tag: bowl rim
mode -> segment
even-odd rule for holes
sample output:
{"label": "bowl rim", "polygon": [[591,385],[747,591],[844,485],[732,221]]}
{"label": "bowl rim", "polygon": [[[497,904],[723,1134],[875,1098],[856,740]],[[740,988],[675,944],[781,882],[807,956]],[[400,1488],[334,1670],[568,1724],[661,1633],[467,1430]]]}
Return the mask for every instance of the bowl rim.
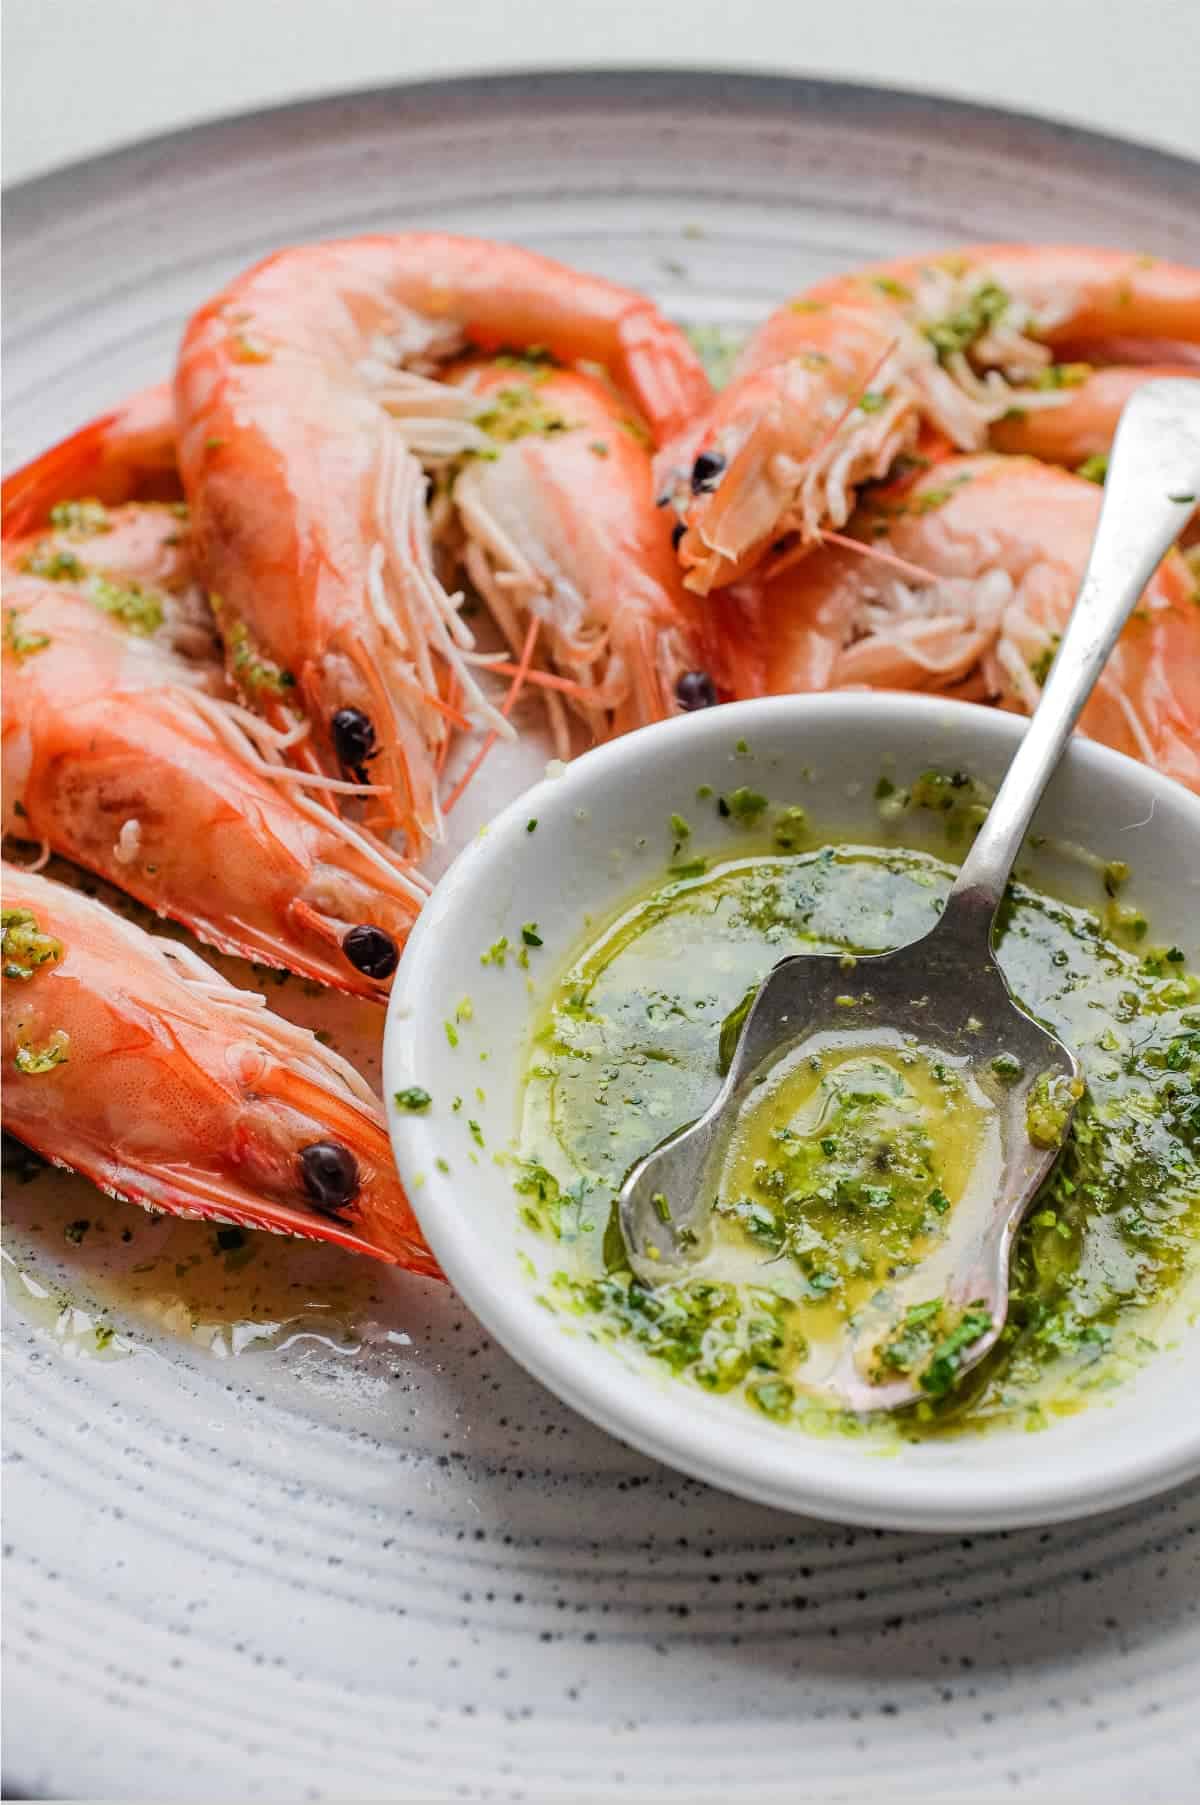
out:
{"label": "bowl rim", "polygon": [[[1152,1452],[1115,1444],[1060,1463],[1043,1457],[1044,1438],[1014,1486],[1014,1473],[933,1464],[924,1468],[864,1457],[861,1449],[792,1431],[766,1435],[762,1424],[710,1419],[711,1399],[684,1386],[613,1385],[611,1363],[589,1339],[570,1337],[509,1268],[497,1262],[459,1203],[460,1184],[430,1168],[433,1124],[393,1105],[391,1072],[410,1068],[408,1052],[424,1034],[420,1003],[426,968],[462,898],[498,858],[501,862],[532,814],[542,818],[569,798],[580,779],[618,782],[651,754],[652,741],[670,730],[676,741],[749,732],[769,714],[782,718],[889,713],[900,736],[953,722],[1017,745],[1027,718],[979,705],[914,693],[846,691],[759,698],[656,723],[590,749],[511,800],[452,862],[410,933],[389,1000],[383,1058],[386,1109],[394,1155],[421,1228],[450,1283],[487,1331],[522,1367],[590,1421],[640,1451],[725,1491],[797,1513],[872,1527],[934,1531],[1016,1528],[1080,1517],[1125,1506],[1200,1474],[1200,1419],[1185,1421]],[[1183,802],[1200,837],[1200,802],[1183,785],[1105,746],[1076,734],[1066,756],[1103,776],[1135,769],[1152,794]]]}

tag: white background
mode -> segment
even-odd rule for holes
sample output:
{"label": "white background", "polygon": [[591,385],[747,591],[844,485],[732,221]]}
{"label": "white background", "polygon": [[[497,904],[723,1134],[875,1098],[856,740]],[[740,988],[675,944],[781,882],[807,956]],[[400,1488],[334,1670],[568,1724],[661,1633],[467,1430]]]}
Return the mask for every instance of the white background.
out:
{"label": "white background", "polygon": [[4,47],[4,178],[6,183],[152,132],[281,100],[440,74],[535,67],[685,65],[836,75],[1020,107],[1200,156],[1200,0],[656,0],[241,0],[2,0]]}

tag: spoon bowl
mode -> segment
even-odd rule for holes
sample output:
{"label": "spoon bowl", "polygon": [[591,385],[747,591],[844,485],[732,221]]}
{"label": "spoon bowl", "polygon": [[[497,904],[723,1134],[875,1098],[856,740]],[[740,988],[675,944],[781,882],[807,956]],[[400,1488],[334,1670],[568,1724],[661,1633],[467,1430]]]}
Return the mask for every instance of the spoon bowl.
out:
{"label": "spoon bowl", "polygon": [[[890,1329],[933,1296],[944,1299],[948,1325],[971,1316],[980,1325],[959,1363],[961,1371],[983,1357],[1003,1330],[1007,1307],[1009,1255],[1019,1221],[1056,1160],[1081,1086],[1074,1053],[1015,1002],[990,947],[991,907],[960,894],[926,937],[894,951],[847,961],[832,955],[797,955],[781,961],[763,982],[745,1019],[723,1086],[705,1114],[667,1139],[633,1168],[620,1195],[622,1228],[635,1272],[647,1283],[678,1276],[707,1246],[722,1161],[737,1118],[791,1050],[819,1047],[822,1031],[838,1021],[869,1045],[884,1034],[932,1048],[971,1072],[993,1108],[998,1152],[987,1175],[994,1185],[986,1212],[955,1209],[933,1253],[889,1285],[886,1306],[862,1313],[835,1364],[812,1388],[853,1410],[898,1408],[924,1395],[917,1372],[889,1377],[879,1364],[881,1344]],[[1027,1114],[1038,1085],[1059,1097],[1054,1136],[1030,1137]]]}

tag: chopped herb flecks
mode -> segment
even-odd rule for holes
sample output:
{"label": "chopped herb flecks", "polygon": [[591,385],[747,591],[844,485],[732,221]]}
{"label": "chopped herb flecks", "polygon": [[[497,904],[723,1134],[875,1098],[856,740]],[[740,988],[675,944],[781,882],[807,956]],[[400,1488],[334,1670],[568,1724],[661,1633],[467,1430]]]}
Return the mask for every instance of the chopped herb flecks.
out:
{"label": "chopped herb flecks", "polygon": [[432,1101],[431,1093],[418,1086],[411,1086],[394,1093],[394,1101],[397,1107],[412,1112],[422,1112],[428,1109]]}
{"label": "chopped herb flecks", "polygon": [[51,637],[45,632],[24,630],[19,624],[24,611],[13,607],[4,609],[4,645],[19,661],[43,650],[51,644]]}
{"label": "chopped herb flecks", "polygon": [[64,949],[61,941],[41,931],[34,912],[21,908],[4,908],[0,914],[3,936],[1,957],[4,977],[21,981],[29,981],[43,965],[56,962],[62,958]]}

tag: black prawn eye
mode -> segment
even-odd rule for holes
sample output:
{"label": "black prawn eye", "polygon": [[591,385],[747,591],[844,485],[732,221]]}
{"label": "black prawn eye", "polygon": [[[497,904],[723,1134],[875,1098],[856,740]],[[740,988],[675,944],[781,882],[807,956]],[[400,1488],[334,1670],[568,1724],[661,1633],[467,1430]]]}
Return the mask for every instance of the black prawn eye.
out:
{"label": "black prawn eye", "polygon": [[356,1161],[349,1149],[334,1141],[319,1141],[300,1149],[299,1158],[303,1185],[315,1208],[325,1214],[334,1214],[352,1201],[359,1190],[359,1175]]}
{"label": "black prawn eye", "polygon": [[347,707],[337,710],[332,720],[331,731],[335,751],[342,767],[353,770],[362,765],[373,755],[376,747],[375,730],[369,717],[358,708]]}
{"label": "black prawn eye", "polygon": [[396,941],[384,930],[372,924],[359,924],[349,929],[342,939],[342,949],[350,963],[357,969],[373,979],[387,979],[395,971],[399,958],[399,951]]}
{"label": "black prawn eye", "polygon": [[691,487],[694,494],[710,492],[716,487],[717,480],[726,467],[727,460],[721,453],[714,451],[703,451],[696,457],[691,474]]}
{"label": "black prawn eye", "polygon": [[716,688],[712,678],[707,672],[698,670],[682,673],[676,683],[676,696],[682,708],[689,712],[714,706],[718,700]]}

